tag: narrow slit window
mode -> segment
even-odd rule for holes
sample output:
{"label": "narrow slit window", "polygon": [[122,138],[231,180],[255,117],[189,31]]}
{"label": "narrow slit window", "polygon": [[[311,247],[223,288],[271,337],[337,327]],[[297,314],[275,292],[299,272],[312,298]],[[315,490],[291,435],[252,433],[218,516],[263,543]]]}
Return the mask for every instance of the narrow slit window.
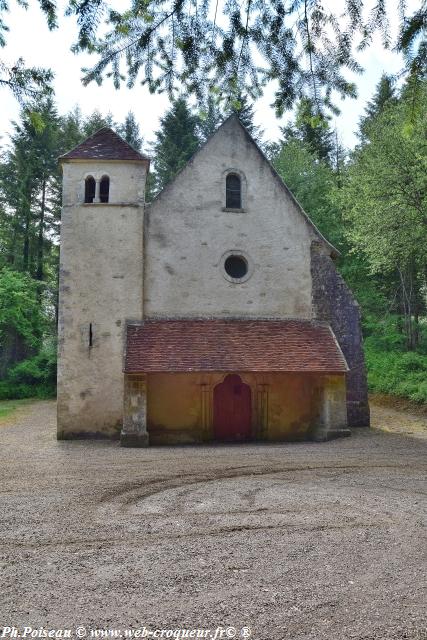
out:
{"label": "narrow slit window", "polygon": [[103,203],[108,203],[109,201],[109,191],[110,181],[108,176],[103,176],[100,182],[100,202]]}
{"label": "narrow slit window", "polygon": [[241,189],[241,178],[236,174],[232,173],[227,175],[226,180],[226,208],[239,209],[242,207]]}
{"label": "narrow slit window", "polygon": [[95,180],[92,176],[88,176],[85,181],[85,198],[84,202],[87,203],[93,203],[93,201],[95,197],[95,190],[96,186],[95,184]]}
{"label": "narrow slit window", "polygon": [[93,345],[93,330],[92,323],[90,323],[89,326],[89,347],[92,347]]}

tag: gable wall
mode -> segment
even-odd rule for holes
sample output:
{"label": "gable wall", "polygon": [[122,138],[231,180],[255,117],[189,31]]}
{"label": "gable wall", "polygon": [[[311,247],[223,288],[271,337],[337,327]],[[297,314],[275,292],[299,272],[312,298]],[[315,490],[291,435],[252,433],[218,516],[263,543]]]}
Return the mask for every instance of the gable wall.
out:
{"label": "gable wall", "polygon": [[[145,221],[144,312],[145,317],[277,317],[312,318],[310,259],[310,245],[314,233],[265,161],[236,121],[232,119],[226,122],[217,133],[177,177],[147,209]],[[246,282],[237,284],[229,281],[223,276],[222,255],[231,250],[241,251],[248,257],[252,275]],[[225,175],[230,168],[244,173],[244,212],[228,212],[222,210],[225,205]]]}

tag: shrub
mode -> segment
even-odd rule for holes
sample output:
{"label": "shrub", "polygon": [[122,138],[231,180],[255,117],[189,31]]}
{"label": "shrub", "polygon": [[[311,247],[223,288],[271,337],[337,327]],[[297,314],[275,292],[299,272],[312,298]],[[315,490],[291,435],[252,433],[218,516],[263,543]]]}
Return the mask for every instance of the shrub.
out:
{"label": "shrub", "polygon": [[409,352],[403,353],[399,351],[381,351],[369,337],[365,343],[365,350],[368,375],[368,381],[369,389],[374,392],[391,394],[406,397],[416,402],[427,403],[427,356],[419,353]]}
{"label": "shrub", "polygon": [[56,391],[56,352],[54,346],[43,350],[38,354],[17,364],[8,370],[7,374],[4,380],[0,382],[0,399],[17,399],[35,397],[42,398],[46,398],[54,396]]}

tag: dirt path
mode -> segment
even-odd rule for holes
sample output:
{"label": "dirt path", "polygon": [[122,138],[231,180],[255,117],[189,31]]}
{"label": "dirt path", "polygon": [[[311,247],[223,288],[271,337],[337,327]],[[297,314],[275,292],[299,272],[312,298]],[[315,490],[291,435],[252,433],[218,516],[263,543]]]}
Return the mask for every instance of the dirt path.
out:
{"label": "dirt path", "polygon": [[[397,640],[426,638],[425,543],[426,441],[378,431],[357,430],[351,438],[320,444],[304,443],[294,444],[122,449],[116,443],[99,441],[56,442],[54,403],[41,401],[22,411],[15,421],[0,428],[0,576],[0,624],[52,628],[118,629],[126,638],[124,629],[235,628],[238,638],[242,627],[250,627],[256,640]],[[390,422],[388,416],[373,409],[376,423]]]}
{"label": "dirt path", "polygon": [[423,439],[427,439],[427,415],[411,413],[410,411],[404,411],[388,406],[385,402],[377,403],[375,399],[370,402],[371,410],[371,423],[373,428],[382,430],[386,432],[398,434],[405,434],[412,437]]}

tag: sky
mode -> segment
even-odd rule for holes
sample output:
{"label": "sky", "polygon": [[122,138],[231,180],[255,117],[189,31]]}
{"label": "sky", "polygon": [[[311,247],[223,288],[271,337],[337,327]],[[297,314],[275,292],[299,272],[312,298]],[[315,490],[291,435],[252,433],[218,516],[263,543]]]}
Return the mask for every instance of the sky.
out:
{"label": "sky", "polygon": [[[106,79],[100,87],[94,83],[84,88],[81,82],[81,67],[93,65],[95,58],[86,54],[72,54],[70,48],[76,37],[77,29],[74,17],[64,17],[60,12],[59,29],[50,32],[47,27],[45,17],[34,0],[27,11],[12,1],[10,13],[6,15],[6,21],[10,29],[6,47],[0,51],[1,57],[8,63],[13,63],[19,56],[23,57],[27,65],[51,68],[55,74],[54,87],[59,114],[66,113],[78,104],[85,116],[97,109],[104,114],[111,112],[116,121],[122,122],[129,110],[133,111],[139,123],[146,144],[153,140],[160,118],[170,104],[167,95],[151,95],[146,88],[137,85],[132,89],[128,89],[123,85],[119,90],[115,90],[110,80]],[[355,133],[359,119],[362,114],[367,101],[371,98],[382,72],[395,74],[402,68],[403,62],[400,55],[382,47],[380,39],[376,38],[372,46],[358,56],[358,60],[365,70],[363,75],[346,74],[349,79],[355,81],[358,89],[358,98],[336,101],[342,113],[331,122],[338,130],[341,142],[349,149],[357,143]],[[273,89],[267,89],[263,97],[255,103],[255,121],[265,132],[264,139],[273,141],[279,137],[279,127],[289,120],[290,115],[285,115],[279,122],[270,106],[273,99]],[[19,117],[19,105],[9,92],[2,90],[0,94],[0,138],[3,143],[11,129],[11,122]],[[397,25],[397,8],[396,15],[389,15],[392,28]],[[340,0],[325,0],[330,6],[336,2],[342,7]],[[417,5],[417,1],[413,0],[408,5]],[[59,0],[59,7],[65,3]],[[125,3],[120,0],[120,7]]]}

